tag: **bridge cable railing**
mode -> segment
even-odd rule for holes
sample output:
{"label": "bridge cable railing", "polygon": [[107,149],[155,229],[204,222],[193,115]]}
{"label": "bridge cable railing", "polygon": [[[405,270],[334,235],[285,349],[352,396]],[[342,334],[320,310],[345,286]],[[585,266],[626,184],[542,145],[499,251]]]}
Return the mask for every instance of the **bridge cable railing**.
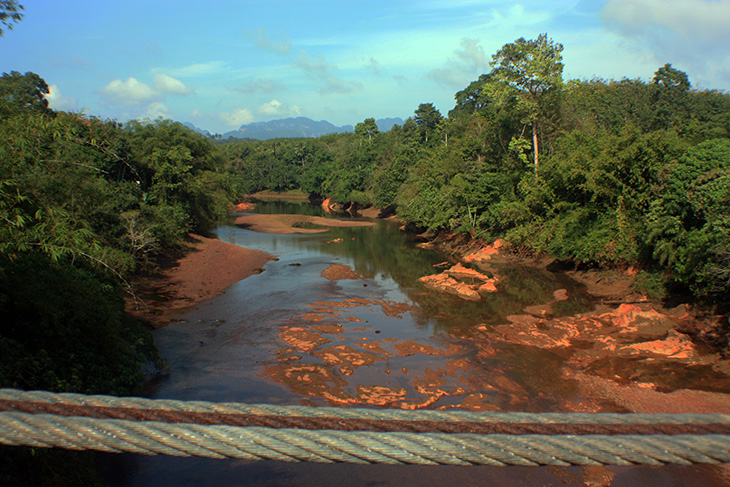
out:
{"label": "bridge cable railing", "polygon": [[149,399],[0,389],[0,444],[9,445],[140,454],[332,463],[336,462],[433,465],[467,465],[524,466],[712,464],[730,463],[730,415],[704,414],[529,413],[378,409],[290,406]]}

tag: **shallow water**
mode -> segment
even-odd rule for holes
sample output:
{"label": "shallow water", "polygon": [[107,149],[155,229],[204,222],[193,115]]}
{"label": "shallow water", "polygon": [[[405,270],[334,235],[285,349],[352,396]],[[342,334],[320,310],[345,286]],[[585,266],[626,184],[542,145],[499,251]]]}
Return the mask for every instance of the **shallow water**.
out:
{"label": "shallow water", "polygon": [[[483,410],[522,411],[566,411],[566,404],[583,401],[576,386],[557,373],[565,357],[544,350],[516,345],[491,344],[475,339],[477,327],[505,323],[507,315],[523,313],[524,307],[551,301],[554,290],[566,289],[569,297],[555,312],[569,314],[589,310],[594,300],[564,275],[525,267],[496,268],[500,291],[475,303],[424,289],[416,283],[418,277],[440,271],[432,266],[446,260],[445,256],[419,249],[392,222],[379,222],[376,227],[337,228],[321,234],[293,235],[264,234],[226,225],[216,231],[222,241],[275,254],[279,259],[266,264],[265,271],[233,285],[223,295],[180,317],[181,321],[154,332],[161,355],[169,361],[169,375],[150,385],[149,397],[254,403],[416,408],[461,407]],[[326,465],[114,455],[106,455],[103,467],[111,486],[195,485],[318,486],[442,485],[456,483],[472,485],[724,485],[723,471],[709,467],[529,468]],[[265,203],[255,210],[264,213],[301,213],[323,216],[320,207],[285,203]],[[330,281],[320,274],[332,264],[348,265],[364,278]]]}

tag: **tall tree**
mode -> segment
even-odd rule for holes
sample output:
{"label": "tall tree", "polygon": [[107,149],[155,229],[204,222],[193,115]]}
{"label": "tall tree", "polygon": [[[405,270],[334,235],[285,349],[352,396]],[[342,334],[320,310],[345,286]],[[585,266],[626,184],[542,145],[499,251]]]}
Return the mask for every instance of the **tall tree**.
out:
{"label": "tall tree", "polygon": [[378,127],[374,118],[367,118],[362,122],[358,123],[355,127],[355,133],[363,137],[367,136],[369,142],[372,142],[372,136],[379,133]]}
{"label": "tall tree", "polygon": [[556,43],[545,34],[541,34],[536,40],[527,40],[521,38],[512,43],[504,45],[492,58],[491,66],[494,83],[488,83],[487,87],[500,100],[514,99],[526,113],[525,123],[531,124],[532,130],[535,175],[538,176],[539,158],[539,145],[538,140],[539,126],[546,103],[549,94],[557,91],[562,86],[562,44]]}
{"label": "tall tree", "polygon": [[654,90],[652,102],[655,114],[655,118],[652,129],[665,130],[674,127],[683,127],[690,116],[690,92],[691,86],[688,76],[685,72],[675,69],[668,63],[656,70],[653,80]]}
{"label": "tall tree", "polygon": [[[0,0],[0,23],[6,26],[9,30],[13,30],[13,23],[17,23],[18,21],[22,20],[23,16],[20,12],[25,8],[16,1],[18,0]],[[3,29],[0,29],[0,37],[3,37]]]}
{"label": "tall tree", "polygon": [[424,141],[428,142],[429,135],[433,134],[438,127],[439,123],[443,118],[440,112],[436,109],[432,103],[424,103],[419,105],[418,109],[415,112],[415,122],[418,127]]}

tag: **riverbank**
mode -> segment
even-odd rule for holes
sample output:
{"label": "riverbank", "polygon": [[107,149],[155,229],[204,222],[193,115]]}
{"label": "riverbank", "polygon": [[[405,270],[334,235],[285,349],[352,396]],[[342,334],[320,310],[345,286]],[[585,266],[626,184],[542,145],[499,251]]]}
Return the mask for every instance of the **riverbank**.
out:
{"label": "riverbank", "polygon": [[[596,305],[591,311],[566,315],[560,309],[573,298],[567,289],[555,288],[547,302],[527,305],[521,313],[508,316],[504,322],[488,324],[475,322],[466,336],[453,336],[463,343],[469,343],[485,357],[492,357],[500,344],[541,349],[562,358],[555,373],[578,391],[582,400],[561,399],[561,409],[579,412],[615,411],[652,412],[703,412],[730,413],[730,362],[702,342],[702,333],[712,324],[695,315],[689,306],[666,309],[632,290],[630,273],[615,272],[601,276],[595,273],[576,275],[596,298]],[[274,256],[197,236],[191,236],[186,251],[157,276],[151,276],[142,296],[147,307],[141,311],[147,321],[158,327],[173,321],[177,315],[223,292],[230,285],[260,270]],[[344,332],[342,326],[318,323],[322,316],[303,316],[280,334],[284,347],[276,360],[284,361],[269,372],[274,381],[288,384],[305,373],[309,378],[347,382],[350,371],[366,358],[386,362],[411,353],[399,351],[400,343],[376,341],[362,351],[365,330],[353,330],[356,346],[338,346],[331,350],[325,346]],[[438,249],[450,258],[442,265],[445,275],[463,285],[484,287],[490,281],[491,287],[476,290],[485,300],[510,284],[500,280],[499,265],[524,264],[547,267],[552,263],[547,260],[535,261],[510,252],[498,242],[490,244],[458,235],[442,236],[423,245]],[[459,379],[446,367],[447,375],[432,383],[434,390],[418,386],[427,399],[387,396],[389,403],[382,396],[383,390],[392,395],[390,389],[381,387],[370,394],[332,396],[331,388],[320,388],[331,403],[381,404],[391,407],[422,408],[450,395],[461,397],[471,391],[445,387],[441,382]],[[259,215],[286,233],[303,230],[291,224],[303,216],[285,215]],[[321,273],[329,281],[363,278],[348,267],[334,264]],[[475,392],[457,406],[474,409],[496,407],[487,398]],[[320,364],[314,376],[310,364],[300,363],[309,352],[322,355],[332,370]],[[442,349],[445,358],[459,363],[457,355]],[[380,303],[359,301],[347,306],[374,306]],[[301,389],[303,395],[317,398],[317,390]],[[314,329],[301,325],[314,319]],[[331,313],[341,313],[339,305]],[[329,338],[318,335],[335,334]]]}
{"label": "riverbank", "polygon": [[[633,281],[635,273],[630,270],[569,270],[549,259],[537,259],[511,252],[500,240],[488,243],[461,235],[442,233],[420,246],[444,252],[453,262],[444,262],[444,272],[422,279],[424,285],[470,300],[479,300],[485,293],[480,291],[487,274],[497,276],[499,267],[516,263],[562,272],[583,285],[597,300],[593,311],[566,316],[556,313],[562,303],[571,298],[565,289],[554,289],[552,301],[525,307],[522,314],[507,316],[508,322],[494,326],[477,325],[476,341],[493,344],[502,343],[534,347],[555,353],[567,359],[559,372],[565,378],[576,382],[583,396],[593,400],[567,404],[568,408],[577,412],[598,412],[609,402],[628,412],[655,413],[730,413],[730,364],[727,347],[718,346],[718,336],[724,333],[727,317],[707,315],[686,304],[669,308],[638,291]],[[467,277],[462,264],[472,267]],[[496,289],[488,292],[498,292],[501,285],[497,277]]]}
{"label": "riverbank", "polygon": [[168,258],[162,263],[158,272],[138,278],[134,284],[136,291],[136,300],[128,300],[127,311],[156,328],[173,322],[175,317],[205,301],[221,294],[231,285],[250,276],[263,271],[264,265],[276,257],[268,253],[241,247],[198,235],[189,233],[182,248],[177,254]]}

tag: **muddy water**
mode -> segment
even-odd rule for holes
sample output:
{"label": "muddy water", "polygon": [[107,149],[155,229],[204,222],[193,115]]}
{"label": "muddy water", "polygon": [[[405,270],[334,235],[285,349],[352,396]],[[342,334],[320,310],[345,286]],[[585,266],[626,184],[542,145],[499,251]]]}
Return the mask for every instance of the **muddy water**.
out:
{"label": "muddy water", "polygon": [[[564,275],[528,268],[497,268],[499,292],[473,303],[419,287],[417,277],[438,272],[436,266],[449,257],[417,248],[392,222],[379,222],[376,227],[336,228],[320,234],[280,235],[257,233],[233,226],[221,226],[216,233],[221,240],[276,255],[279,259],[266,265],[264,272],[233,285],[223,295],[180,317],[182,321],[156,331],[156,343],[169,364],[169,375],[150,385],[149,397],[255,403],[382,407],[409,409],[462,408],[487,411],[570,411],[569,406],[592,400],[581,396],[577,387],[558,372],[565,357],[532,347],[483,342],[478,330],[506,322],[509,315],[521,313],[526,307],[550,302],[555,291],[563,288],[569,297],[552,310],[569,315],[590,309],[594,300]],[[464,485],[723,485],[722,471],[707,467],[529,468],[324,465],[119,455],[107,457],[104,468],[111,486],[197,485],[310,486],[334,485],[365,486],[443,485],[458,482]],[[281,203],[259,204],[256,213],[303,213],[322,216],[319,207]],[[347,266],[358,275],[357,279],[329,280],[322,273],[333,265]],[[609,404],[600,404],[604,411],[616,410]]]}

